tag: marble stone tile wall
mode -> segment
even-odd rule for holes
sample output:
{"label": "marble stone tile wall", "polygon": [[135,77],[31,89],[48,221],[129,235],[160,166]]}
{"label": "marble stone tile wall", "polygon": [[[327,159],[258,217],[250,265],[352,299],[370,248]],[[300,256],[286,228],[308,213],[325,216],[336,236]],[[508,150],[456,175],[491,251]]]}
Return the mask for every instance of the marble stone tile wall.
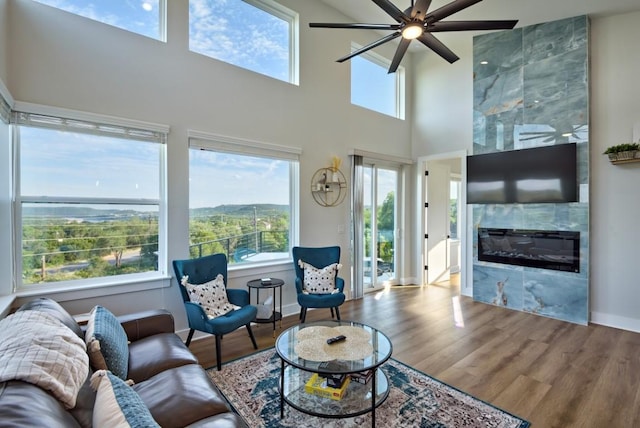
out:
{"label": "marble stone tile wall", "polygon": [[[575,203],[486,205],[481,204],[473,205],[474,260],[473,265],[473,295],[475,300],[581,324],[588,323],[589,303],[589,149],[589,22],[586,15],[512,30],[486,34],[474,37],[474,115],[473,154],[522,149],[575,142],[578,150],[578,181],[580,189],[580,201]],[[479,227],[580,231],[580,273],[563,272],[477,261],[477,231]]]}

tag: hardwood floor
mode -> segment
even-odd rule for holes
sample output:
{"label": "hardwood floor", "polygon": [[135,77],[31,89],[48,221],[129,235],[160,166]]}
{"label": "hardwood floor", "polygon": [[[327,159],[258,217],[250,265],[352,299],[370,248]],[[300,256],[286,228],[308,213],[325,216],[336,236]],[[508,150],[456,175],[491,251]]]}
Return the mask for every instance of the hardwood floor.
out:
{"label": "hardwood floor", "polygon": [[[340,309],[342,319],[362,322],[382,330],[391,340],[394,346],[393,357],[455,387],[530,421],[534,427],[640,427],[640,334],[596,325],[581,326],[475,302],[459,294],[458,286],[433,285],[420,287],[394,287],[387,292],[367,294],[363,299],[346,302]],[[241,329],[223,338],[223,362],[254,352],[245,330]],[[192,342],[191,348],[205,368],[215,366],[214,339],[207,338]],[[264,324],[253,327],[260,350],[274,345],[271,326]],[[308,310],[307,322],[330,318],[329,310]],[[298,324],[297,315],[283,319],[283,328]],[[455,310],[454,301],[459,301],[459,310]]]}

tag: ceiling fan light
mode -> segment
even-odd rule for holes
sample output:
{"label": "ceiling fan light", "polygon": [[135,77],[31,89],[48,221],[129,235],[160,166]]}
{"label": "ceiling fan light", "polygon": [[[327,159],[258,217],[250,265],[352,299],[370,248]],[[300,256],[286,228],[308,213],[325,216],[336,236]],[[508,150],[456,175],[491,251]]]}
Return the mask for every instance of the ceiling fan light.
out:
{"label": "ceiling fan light", "polygon": [[423,26],[419,23],[410,23],[403,28],[401,33],[403,38],[410,40],[415,39],[422,35],[424,31]]}

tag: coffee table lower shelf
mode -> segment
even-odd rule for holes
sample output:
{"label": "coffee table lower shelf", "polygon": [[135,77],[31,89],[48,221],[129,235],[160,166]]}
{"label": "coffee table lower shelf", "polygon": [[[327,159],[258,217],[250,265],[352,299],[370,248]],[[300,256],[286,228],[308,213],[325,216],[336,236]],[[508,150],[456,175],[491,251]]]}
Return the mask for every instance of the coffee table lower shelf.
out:
{"label": "coffee table lower shelf", "polygon": [[[284,403],[301,412],[314,416],[326,418],[349,418],[372,412],[372,426],[375,426],[375,409],[385,401],[389,394],[389,383],[385,373],[381,369],[376,369],[374,377],[366,384],[360,384],[352,380],[347,387],[345,395],[341,400],[335,400],[318,396],[305,392],[305,384],[310,379],[314,372],[286,365],[283,360],[279,388],[281,403],[281,417],[284,417]],[[374,387],[376,391],[374,402],[371,391]]]}

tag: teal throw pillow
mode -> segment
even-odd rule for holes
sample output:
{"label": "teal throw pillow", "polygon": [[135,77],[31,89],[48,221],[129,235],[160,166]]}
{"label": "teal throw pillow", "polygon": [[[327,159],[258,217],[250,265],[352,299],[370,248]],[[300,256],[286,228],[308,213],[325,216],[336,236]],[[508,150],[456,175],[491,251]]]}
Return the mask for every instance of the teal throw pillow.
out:
{"label": "teal throw pillow", "polygon": [[101,306],[95,306],[90,314],[87,326],[86,337],[87,349],[91,364],[96,370],[109,370],[115,375],[125,381],[128,373],[129,352],[128,347],[128,339],[123,327],[114,315],[108,310]]}
{"label": "teal throw pillow", "polygon": [[127,427],[136,428],[155,428],[159,426],[153,418],[150,412],[138,394],[126,383],[121,379],[108,371],[101,370],[94,373],[91,379],[91,387],[97,391],[93,414],[93,427],[98,428],[123,428]]}

